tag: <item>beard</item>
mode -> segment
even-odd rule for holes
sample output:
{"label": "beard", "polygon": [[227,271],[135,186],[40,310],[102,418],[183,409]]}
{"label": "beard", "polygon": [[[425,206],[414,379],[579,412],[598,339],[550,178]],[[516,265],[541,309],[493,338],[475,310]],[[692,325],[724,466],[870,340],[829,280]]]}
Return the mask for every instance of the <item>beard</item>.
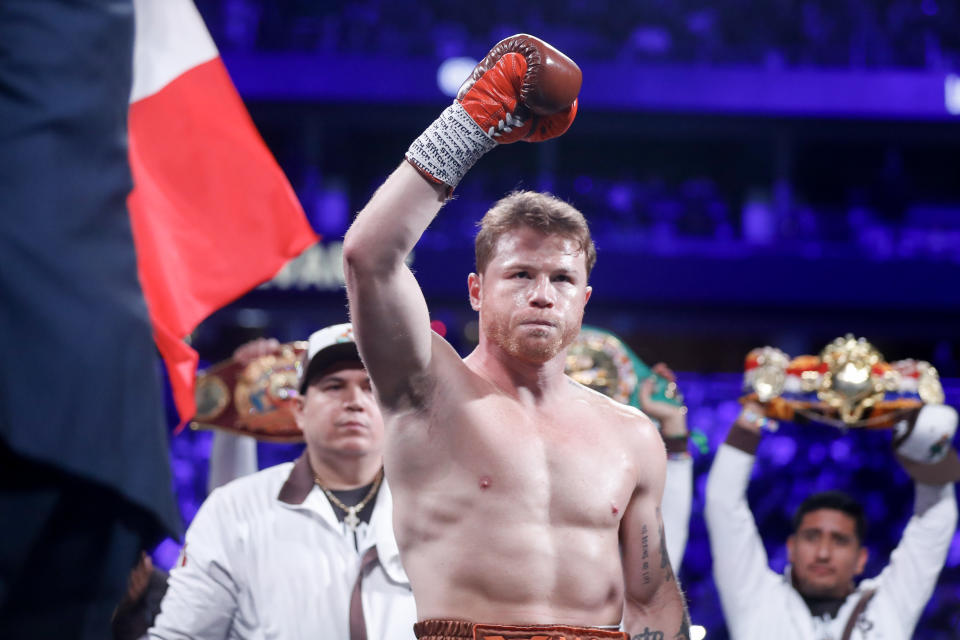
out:
{"label": "beard", "polygon": [[543,364],[553,359],[564,349],[568,347],[579,334],[582,315],[575,322],[569,323],[561,319],[556,327],[539,327],[527,325],[511,326],[509,318],[483,318],[483,330],[486,337],[514,359],[535,364]]}

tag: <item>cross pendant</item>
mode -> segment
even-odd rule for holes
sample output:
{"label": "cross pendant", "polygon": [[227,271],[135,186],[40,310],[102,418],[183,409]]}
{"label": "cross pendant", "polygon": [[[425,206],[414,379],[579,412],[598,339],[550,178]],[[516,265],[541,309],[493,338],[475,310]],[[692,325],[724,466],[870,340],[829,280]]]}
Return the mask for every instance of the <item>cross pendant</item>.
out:
{"label": "cross pendant", "polygon": [[357,515],[356,509],[351,507],[346,510],[346,514],[344,518],[344,521],[351,530],[355,533],[357,528],[360,523],[360,520]]}

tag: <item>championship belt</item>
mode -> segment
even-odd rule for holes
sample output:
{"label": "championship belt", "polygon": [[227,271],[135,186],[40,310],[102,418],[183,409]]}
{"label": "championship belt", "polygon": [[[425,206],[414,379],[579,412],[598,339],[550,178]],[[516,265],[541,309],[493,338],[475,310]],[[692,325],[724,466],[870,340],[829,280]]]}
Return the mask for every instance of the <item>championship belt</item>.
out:
{"label": "championship belt", "polygon": [[565,371],[573,380],[622,403],[640,407],[639,394],[640,383],[651,376],[655,378],[652,398],[656,400],[683,406],[683,398],[675,383],[653,372],[622,340],[612,333],[603,329],[584,325],[578,337],[570,346],[567,353]]}
{"label": "championship belt", "polygon": [[864,338],[855,338],[849,334],[828,344],[818,356],[802,355],[791,359],[783,351],[769,346],[753,350],[746,356],[743,401],[756,401],[764,406],[768,417],[778,420],[822,423],[843,429],[852,428],[889,429],[924,406],[942,404],[945,398],[937,370],[927,362],[910,359],[887,363],[880,352]]}
{"label": "championship belt", "polygon": [[303,369],[308,342],[304,341],[283,344],[271,354],[260,356],[246,364],[230,359],[219,363],[200,373],[197,380],[195,394],[197,413],[189,426],[193,429],[219,428],[237,434],[251,436],[259,440],[278,442],[302,442],[303,436],[295,421],[293,410]]}

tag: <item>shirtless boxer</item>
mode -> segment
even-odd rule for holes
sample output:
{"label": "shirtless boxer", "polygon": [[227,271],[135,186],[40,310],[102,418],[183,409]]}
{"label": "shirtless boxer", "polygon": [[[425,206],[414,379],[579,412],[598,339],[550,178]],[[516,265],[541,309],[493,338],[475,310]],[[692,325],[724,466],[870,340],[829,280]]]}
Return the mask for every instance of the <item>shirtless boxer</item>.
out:
{"label": "shirtless boxer", "polygon": [[405,160],[372,197],[345,236],[344,255],[348,295],[359,348],[377,392],[387,427],[385,463],[395,502],[395,532],[417,602],[419,638],[504,638],[533,637],[624,638],[620,623],[635,640],[687,638],[689,626],[681,593],[666,554],[660,509],[667,456],[659,435],[645,415],[576,383],[564,375],[565,350],[578,333],[591,289],[586,282],[596,256],[585,220],[573,207],[548,195],[524,192],[505,197],[487,213],[478,236],[476,273],[468,275],[469,298],[481,325],[479,346],[465,359],[431,329],[425,299],[405,259],[470,164],[499,143],[542,140],[562,134],[574,119],[581,72],[571,60],[543,42],[522,34],[499,43],[474,71],[455,102],[413,143]]}

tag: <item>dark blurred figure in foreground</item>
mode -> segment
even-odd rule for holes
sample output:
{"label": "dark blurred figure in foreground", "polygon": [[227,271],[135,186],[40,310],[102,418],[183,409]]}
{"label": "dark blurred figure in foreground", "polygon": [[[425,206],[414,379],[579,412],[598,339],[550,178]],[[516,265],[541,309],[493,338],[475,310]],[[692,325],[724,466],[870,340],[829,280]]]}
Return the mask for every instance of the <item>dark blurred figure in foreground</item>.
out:
{"label": "dark blurred figure in foreground", "polygon": [[169,574],[165,571],[154,566],[149,555],[143,551],[139,562],[130,573],[127,590],[114,615],[112,622],[113,640],[135,640],[146,637],[147,631],[160,610],[161,601],[167,589]]}
{"label": "dark blurred figure in foreground", "polygon": [[132,185],[127,157],[127,114],[131,85],[134,18],[131,0],[4,0],[0,5],[0,231],[0,522],[0,638],[104,638],[109,632],[110,616],[141,550],[180,530],[179,518],[171,492],[164,421],[154,346],[138,275],[126,199]]}

